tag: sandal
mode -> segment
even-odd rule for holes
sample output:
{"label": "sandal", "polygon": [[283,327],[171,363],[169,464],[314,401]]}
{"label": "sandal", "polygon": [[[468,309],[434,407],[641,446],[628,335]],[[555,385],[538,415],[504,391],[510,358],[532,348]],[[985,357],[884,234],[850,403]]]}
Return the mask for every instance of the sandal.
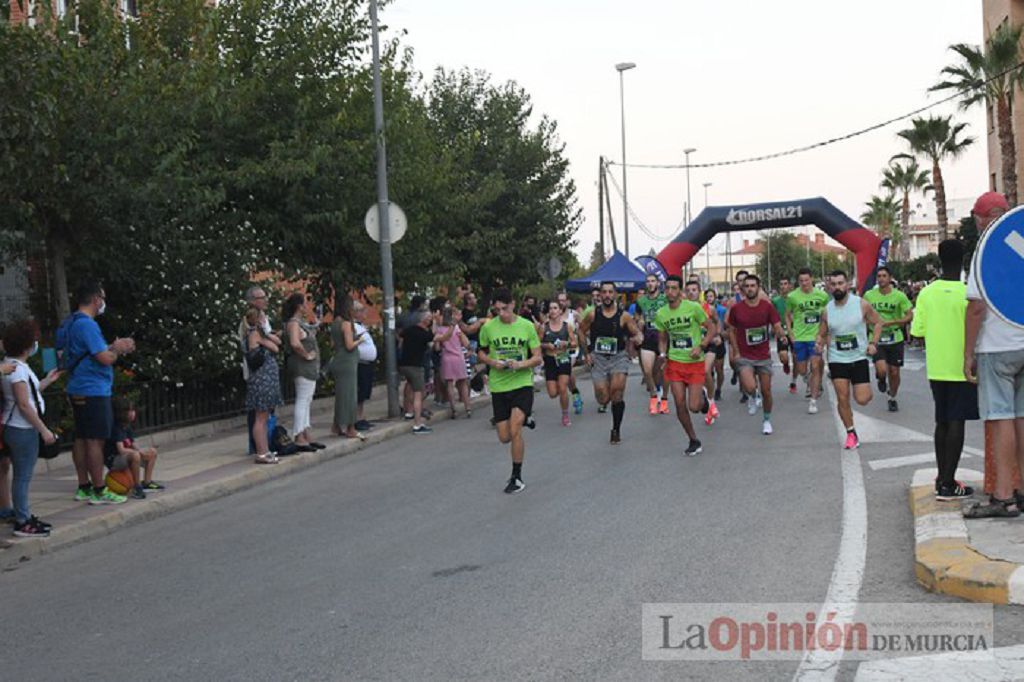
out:
{"label": "sandal", "polygon": [[1016,499],[1001,500],[991,495],[988,503],[976,503],[963,510],[963,516],[970,519],[987,518],[1012,518],[1020,516],[1020,511],[1017,505]]}
{"label": "sandal", "polygon": [[253,461],[257,464],[275,464],[279,462],[279,460],[276,456],[271,453],[265,453],[267,454],[256,455]]}

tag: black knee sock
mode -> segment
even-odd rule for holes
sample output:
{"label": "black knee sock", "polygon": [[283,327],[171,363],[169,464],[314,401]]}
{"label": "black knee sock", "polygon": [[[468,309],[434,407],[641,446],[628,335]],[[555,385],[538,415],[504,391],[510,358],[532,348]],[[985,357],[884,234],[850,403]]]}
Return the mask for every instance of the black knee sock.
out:
{"label": "black knee sock", "polygon": [[624,414],[624,401],[612,402],[613,425],[613,429],[619,430]]}
{"label": "black knee sock", "polygon": [[965,423],[962,421],[954,421],[947,424],[945,445],[944,452],[946,474],[947,478],[940,480],[951,485],[955,483],[955,476],[963,448],[965,433]]}
{"label": "black knee sock", "polygon": [[521,479],[521,475],[522,463],[515,463],[515,461],[512,465],[512,477],[517,479]]}
{"label": "black knee sock", "polygon": [[938,481],[939,485],[943,485],[950,484],[953,479],[953,473],[949,471],[948,466],[947,445],[948,440],[949,422],[937,422],[935,426],[934,437],[934,444],[936,455],[936,462],[938,473]]}

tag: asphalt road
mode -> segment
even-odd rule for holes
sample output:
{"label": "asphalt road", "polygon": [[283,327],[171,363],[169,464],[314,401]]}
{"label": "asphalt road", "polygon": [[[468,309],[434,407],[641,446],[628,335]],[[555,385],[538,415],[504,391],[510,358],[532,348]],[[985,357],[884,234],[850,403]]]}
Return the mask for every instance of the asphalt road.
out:
{"label": "asphalt road", "polygon": [[[685,440],[673,416],[648,417],[639,383],[631,376],[622,446],[609,446],[610,415],[597,415],[588,382],[581,381],[587,407],[570,428],[560,427],[557,404],[537,394],[537,431],[527,432],[526,491],[511,497],[501,492],[510,470],[506,446],[499,445],[482,409],[470,420],[444,423],[430,436],[403,437],[282,480],[43,557],[0,576],[0,598],[9,633],[0,661],[2,679],[268,680],[585,678],[590,679],[791,679],[799,663],[656,663],[641,660],[641,605],[646,602],[822,602],[827,596],[840,545],[844,488],[841,451],[829,402],[817,416],[806,415],[803,397],[784,395],[782,377],[776,373],[775,435],[760,435],[760,417],[749,417],[727,384],[722,420],[710,430],[699,424],[706,451],[696,459],[682,456]],[[927,441],[872,442],[872,434],[931,433],[931,402],[919,355],[911,354],[900,414],[890,415],[878,398],[862,411],[868,435],[859,455],[867,499],[867,548],[859,601],[943,603],[947,598],[926,593],[913,582],[913,532],[905,490],[915,466],[874,470],[869,461],[930,452]],[[997,608],[996,645],[1024,641],[1024,608]],[[971,426],[967,444],[981,448],[981,427]],[[843,662],[838,679],[853,677],[857,663]]]}

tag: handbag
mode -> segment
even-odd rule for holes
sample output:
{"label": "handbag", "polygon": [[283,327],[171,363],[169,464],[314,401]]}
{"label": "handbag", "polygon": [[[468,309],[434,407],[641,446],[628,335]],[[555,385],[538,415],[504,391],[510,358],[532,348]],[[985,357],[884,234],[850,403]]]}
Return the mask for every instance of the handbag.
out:
{"label": "handbag", "polygon": [[[61,434],[60,429],[50,428],[56,437],[54,444],[46,444],[41,433],[39,436],[39,450],[38,457],[45,460],[55,459],[60,453],[61,449],[60,438]],[[29,383],[32,389],[33,397],[37,413],[45,424],[44,414],[41,408],[41,402],[36,385],[29,381]]]}
{"label": "handbag", "polygon": [[255,372],[262,367],[266,359],[266,349],[262,346],[247,351],[245,357],[247,367],[250,373]]}

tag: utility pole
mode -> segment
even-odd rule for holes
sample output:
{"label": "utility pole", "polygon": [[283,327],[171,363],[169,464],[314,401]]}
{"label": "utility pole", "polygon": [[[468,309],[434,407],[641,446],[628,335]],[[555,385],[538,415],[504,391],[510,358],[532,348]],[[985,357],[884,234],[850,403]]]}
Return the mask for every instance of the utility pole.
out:
{"label": "utility pole", "polygon": [[378,218],[380,237],[381,272],[383,296],[383,323],[388,404],[388,414],[392,419],[400,415],[395,334],[395,298],[391,247],[387,168],[379,44],[377,0],[370,0],[369,5],[372,33],[372,64],[374,97],[374,121],[376,142]]}
{"label": "utility pole", "polygon": [[628,260],[629,256],[629,226],[628,215],[629,209],[627,196],[627,171],[626,150],[624,100],[624,72],[636,67],[636,63],[625,62],[614,65],[616,69],[620,74],[620,100],[621,122],[622,168],[623,219],[625,254]]}
{"label": "utility pole", "polygon": [[[711,275],[710,255],[711,247],[711,240],[705,245],[706,261],[706,267],[709,283],[709,285],[713,287],[713,279]],[[704,208],[706,209],[708,205],[708,188],[714,183],[708,182],[703,183],[704,191],[704,197],[705,201]]]}
{"label": "utility pole", "polygon": [[599,240],[602,257],[605,253],[604,226],[604,185],[603,178],[604,160],[603,156],[599,156],[599,175],[598,179],[599,201],[599,225],[600,235]]}

